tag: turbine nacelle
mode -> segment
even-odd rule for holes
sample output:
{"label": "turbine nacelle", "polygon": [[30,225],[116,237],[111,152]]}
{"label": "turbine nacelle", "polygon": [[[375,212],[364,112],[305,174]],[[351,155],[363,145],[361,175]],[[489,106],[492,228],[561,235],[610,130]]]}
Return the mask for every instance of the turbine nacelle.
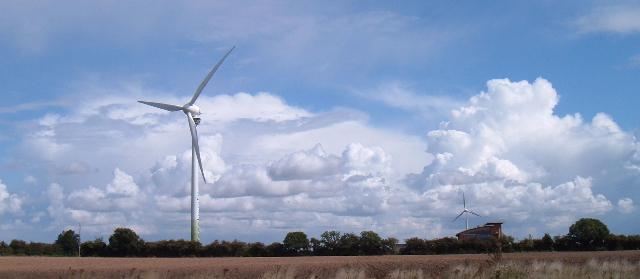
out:
{"label": "turbine nacelle", "polygon": [[185,106],[183,110],[185,113],[190,112],[194,119],[201,114],[201,111],[199,107],[195,105],[190,105],[186,107]]}

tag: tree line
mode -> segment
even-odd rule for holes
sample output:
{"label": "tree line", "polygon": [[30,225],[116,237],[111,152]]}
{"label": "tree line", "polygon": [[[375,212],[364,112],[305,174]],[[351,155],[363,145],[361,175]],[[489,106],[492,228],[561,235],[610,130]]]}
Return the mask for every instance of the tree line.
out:
{"label": "tree line", "polygon": [[[490,253],[498,248],[503,252],[557,251],[604,250],[640,250],[640,235],[613,235],[599,219],[581,219],[571,226],[567,235],[551,237],[548,233],[538,240],[531,237],[518,241],[509,236],[504,236],[487,240],[469,240],[463,241],[450,237],[430,240],[417,238],[407,239],[404,245],[398,245],[398,240],[392,237],[383,238],[373,231],[364,231],[359,234],[328,231],[321,234],[319,238],[309,237],[303,232],[288,232],[282,242],[268,244],[259,242],[225,241],[215,241],[207,245],[185,240],[166,240],[151,242],[146,242],[129,228],[116,228],[106,243],[102,238],[80,243],[81,256],[90,257],[254,257],[311,256],[343,256],[405,254],[445,254],[468,253]],[[53,243],[26,242],[21,240],[13,240],[8,244],[0,240],[0,255],[53,256],[77,256],[80,236],[72,230],[64,230]]]}
{"label": "tree line", "polygon": [[565,251],[587,251],[640,250],[640,235],[619,235],[611,234],[606,225],[597,219],[589,218],[582,218],[569,227],[569,233],[565,235],[552,237],[547,233],[538,239],[531,237],[516,241],[510,236],[503,236],[486,240],[471,240],[461,241],[455,238],[445,238],[430,240],[415,238],[407,239],[405,245],[400,250],[400,254],[445,254],[468,253],[491,253],[498,249],[502,252]]}
{"label": "tree line", "polygon": [[[322,233],[319,239],[313,237],[309,239],[305,232],[288,232],[283,241],[266,244],[261,242],[223,241],[215,241],[207,245],[186,240],[166,240],[151,242],[145,241],[129,228],[116,228],[106,243],[102,238],[80,243],[80,251],[82,256],[91,257],[262,257],[305,256],[316,255],[320,256],[339,255],[349,256],[364,255],[376,255],[393,254],[398,240],[394,238],[383,238],[373,231],[364,231],[359,234],[328,231]],[[51,244],[35,242],[27,243],[21,240],[13,240],[8,244],[0,241],[0,255],[51,256],[78,256],[79,235],[72,230],[66,230],[59,234],[57,240]]]}

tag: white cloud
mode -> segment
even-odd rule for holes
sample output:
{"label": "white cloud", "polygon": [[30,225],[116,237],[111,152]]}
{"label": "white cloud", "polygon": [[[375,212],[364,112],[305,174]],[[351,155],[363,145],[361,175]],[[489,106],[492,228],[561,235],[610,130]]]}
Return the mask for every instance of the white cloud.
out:
{"label": "white cloud", "polygon": [[133,181],[133,177],[122,171],[118,167],[114,171],[114,177],[111,183],[106,186],[106,192],[109,194],[113,194],[127,196],[136,196],[139,192],[139,188],[137,184]]}
{"label": "white cloud", "polygon": [[6,185],[0,180],[0,215],[6,212],[13,213],[18,213],[22,211],[22,207],[24,199],[16,194],[9,193]]}
{"label": "white cloud", "polygon": [[[401,238],[417,235],[416,230],[432,230],[430,237],[452,235],[460,225],[450,222],[460,205],[460,190],[464,190],[471,208],[483,215],[482,220],[503,218],[508,222],[511,233],[517,236],[536,231],[562,232],[576,218],[585,214],[599,216],[615,209],[628,210],[630,203],[623,198],[615,206],[609,199],[619,199],[624,186],[612,183],[617,178],[633,178],[640,174],[634,168],[640,161],[637,140],[621,128],[607,114],[596,114],[591,121],[584,121],[580,115],[557,116],[553,113],[559,97],[547,80],[514,82],[505,79],[489,81],[487,92],[480,93],[452,112],[439,128],[427,132],[425,140],[394,130],[372,126],[362,113],[346,110],[311,112],[290,106],[277,96],[265,93],[250,95],[242,93],[203,99],[204,120],[199,129],[205,173],[210,184],[200,184],[203,237],[245,236],[257,239],[271,235],[279,237],[288,229],[301,229],[312,233],[322,229],[359,230],[372,229]],[[87,106],[43,120],[36,131],[25,136],[69,147],[74,152],[41,153],[39,149],[24,150],[34,164],[58,170],[72,162],[85,162],[92,171],[70,176],[53,171],[54,179],[64,179],[65,189],[54,183],[48,189],[51,227],[80,222],[91,232],[107,234],[115,224],[133,226],[155,237],[184,236],[189,221],[191,156],[189,134],[182,117],[125,103],[123,98],[113,95],[103,100],[86,100]],[[259,113],[218,110],[220,114],[207,116],[207,112],[233,104]],[[101,160],[87,161],[87,156],[79,154],[89,154]],[[137,89],[140,96],[150,95],[145,89]],[[150,121],[139,121],[141,116]]]}
{"label": "white cloud", "polygon": [[623,198],[618,201],[618,211],[622,213],[627,214],[631,213],[635,210],[635,206],[633,200],[630,198]]}
{"label": "white cloud", "polygon": [[243,93],[239,93],[232,95],[218,95],[211,98],[206,98],[199,99],[198,105],[207,113],[202,116],[214,121],[229,122],[241,119],[247,119],[259,122],[272,121],[280,122],[285,121],[294,120],[311,116],[311,114],[305,110],[287,105],[278,97],[265,92],[261,92],[254,95]]}
{"label": "white cloud", "polygon": [[310,150],[294,152],[285,156],[277,161],[272,163],[268,168],[268,172],[270,177],[275,180],[311,179],[331,175],[338,174],[340,161],[338,157],[326,153],[320,144],[318,144]]}
{"label": "white cloud", "polygon": [[611,6],[602,6],[594,8],[590,13],[580,17],[573,22],[579,33],[588,33],[603,32],[623,34],[630,34],[640,32],[640,6],[634,5],[613,5]]}
{"label": "white cloud", "polygon": [[552,113],[558,101],[557,94],[549,82],[540,78],[531,84],[525,81],[513,82],[505,79],[499,80],[492,80],[487,83],[488,91],[472,97],[467,105],[453,111],[450,119],[442,128],[428,133],[429,152],[433,153],[439,159],[426,170],[431,182],[436,183],[441,179],[450,180],[454,178],[453,174],[461,175],[469,179],[473,177],[481,179],[501,179],[521,182],[536,181],[551,185],[562,183],[576,176],[593,176],[597,184],[599,179],[605,179],[603,169],[620,169],[621,164],[629,163],[637,140],[632,135],[621,130],[611,118],[604,114],[597,114],[590,123],[585,123],[579,114],[560,117]]}
{"label": "white cloud", "polygon": [[415,90],[400,82],[388,82],[375,89],[363,92],[355,92],[360,96],[379,101],[389,106],[418,113],[425,117],[429,117],[440,116],[448,112],[452,109],[461,105],[458,101],[449,97],[445,96],[429,95],[416,93]]}
{"label": "white cloud", "polygon": [[406,183],[421,195],[417,197],[406,196],[411,200],[403,204],[422,204],[418,207],[419,216],[450,216],[452,204],[459,203],[459,191],[466,191],[468,200],[473,200],[473,209],[490,218],[502,218],[518,224],[526,223],[534,227],[556,228],[579,216],[586,214],[602,215],[614,208],[606,195],[618,196],[625,185],[610,184],[621,175],[630,178],[638,175],[628,171],[628,167],[636,161],[633,156],[638,141],[632,135],[624,131],[607,115],[602,113],[596,114],[591,122],[584,122],[580,115],[557,116],[553,112],[559,97],[549,81],[539,78],[532,83],[524,81],[512,82],[506,79],[492,80],[487,83],[488,91],[472,97],[466,105],[452,111],[451,117],[437,129],[427,133],[428,151],[434,154],[435,160],[420,173],[406,176]]}

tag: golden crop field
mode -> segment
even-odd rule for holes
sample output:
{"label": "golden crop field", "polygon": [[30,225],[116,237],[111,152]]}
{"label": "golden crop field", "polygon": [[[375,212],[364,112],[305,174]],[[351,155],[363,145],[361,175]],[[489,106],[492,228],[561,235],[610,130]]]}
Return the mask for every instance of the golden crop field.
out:
{"label": "golden crop field", "polygon": [[560,252],[516,253],[504,254],[500,261],[487,254],[461,255],[387,256],[333,257],[250,258],[76,258],[54,257],[0,257],[0,278],[283,278],[334,278],[338,279],[393,278],[596,278],[640,278],[640,251],[621,251],[619,252]]}

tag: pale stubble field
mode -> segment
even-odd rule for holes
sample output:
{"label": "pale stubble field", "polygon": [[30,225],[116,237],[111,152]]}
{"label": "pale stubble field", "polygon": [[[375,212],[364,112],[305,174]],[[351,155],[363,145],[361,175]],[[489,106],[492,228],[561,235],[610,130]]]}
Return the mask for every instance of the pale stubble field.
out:
{"label": "pale stubble field", "polygon": [[338,279],[393,278],[640,278],[640,251],[621,251],[619,252],[563,252],[517,253],[503,254],[502,260],[496,261],[494,257],[485,254],[463,255],[389,256],[262,258],[76,258],[54,257],[0,257],[0,278],[284,278],[334,278]]}

